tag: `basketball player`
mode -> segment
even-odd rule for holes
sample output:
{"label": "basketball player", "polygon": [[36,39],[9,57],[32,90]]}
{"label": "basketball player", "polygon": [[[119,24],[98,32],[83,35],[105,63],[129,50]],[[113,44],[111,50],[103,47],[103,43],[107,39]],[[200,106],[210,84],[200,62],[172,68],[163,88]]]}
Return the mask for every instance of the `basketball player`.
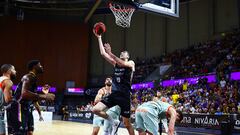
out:
{"label": "basketball player", "polygon": [[4,114],[4,104],[7,104],[11,102],[12,100],[12,89],[13,83],[11,79],[14,79],[16,76],[16,72],[14,66],[9,64],[5,64],[1,66],[2,77],[1,75],[0,80],[0,135],[5,135],[5,131]]}
{"label": "basketball player", "polygon": [[139,133],[139,135],[146,135],[146,133],[150,134],[151,135],[158,135],[159,125],[158,126],[159,120],[170,118],[168,130],[168,135],[174,135],[174,130],[175,122],[180,122],[183,118],[182,114],[180,111],[176,111],[173,107],[173,106],[165,102],[159,100],[157,101],[152,101],[146,102],[139,106],[136,111],[135,114],[136,120],[135,118],[136,126],[136,127]]}
{"label": "basketball player", "polygon": [[95,31],[93,30],[96,37],[97,37],[99,45],[100,52],[101,54],[106,60],[107,61],[114,66],[114,73],[112,87],[112,93],[106,98],[105,98],[95,105],[92,110],[94,114],[98,115],[102,117],[107,120],[114,125],[113,130],[113,132],[117,132],[118,126],[120,125],[120,121],[119,120],[115,120],[104,111],[106,108],[110,108],[116,105],[118,105],[121,109],[121,114],[123,121],[124,124],[128,131],[130,135],[134,135],[134,130],[130,122],[130,98],[131,82],[133,74],[135,70],[135,65],[133,61],[129,59],[129,53],[126,51],[121,52],[120,57],[120,59],[111,52],[111,46],[107,43],[103,45],[101,36],[95,33]]}
{"label": "basketball player", "polygon": [[[112,82],[112,78],[111,77],[107,77],[105,81],[105,87],[101,88],[98,92],[98,93],[95,98],[94,103],[96,104],[102,100],[103,98],[111,93]],[[98,116],[99,115],[94,115],[93,120],[93,130],[92,135],[97,135],[100,129],[100,126],[102,126],[104,122],[104,119],[103,118]]]}
{"label": "basketball player", "polygon": [[[163,125],[165,129],[166,134],[168,131],[167,118],[163,119],[162,118],[159,122],[159,134],[162,135],[162,130],[163,132],[162,127]],[[159,100],[163,102],[167,102],[167,99],[164,97],[162,95],[160,91],[157,91],[156,95],[153,97],[153,101],[157,101],[156,102]]]}
{"label": "basketball player", "polygon": [[33,104],[38,101],[40,100],[53,101],[55,97],[55,94],[45,93],[49,91],[49,86],[47,85],[44,86],[42,92],[43,90],[44,94],[38,94],[36,93],[37,85],[37,76],[43,73],[43,68],[39,60],[33,60],[28,63],[28,67],[29,73],[23,76],[20,83],[19,83],[15,92],[14,98],[18,101],[14,103],[10,109],[11,111],[8,116],[10,120],[9,123],[9,131],[11,134],[18,135],[29,135],[33,134],[34,127],[33,114],[32,115],[33,108]]}

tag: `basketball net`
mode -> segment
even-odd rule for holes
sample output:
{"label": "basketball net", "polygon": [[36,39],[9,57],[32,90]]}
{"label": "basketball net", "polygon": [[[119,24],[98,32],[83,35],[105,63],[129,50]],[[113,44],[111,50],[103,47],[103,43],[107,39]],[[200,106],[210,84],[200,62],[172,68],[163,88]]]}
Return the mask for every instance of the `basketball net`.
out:
{"label": "basketball net", "polygon": [[132,16],[135,10],[135,8],[130,6],[125,5],[116,3],[109,3],[109,7],[110,9],[113,13],[115,17],[115,21],[117,25],[122,27],[126,28],[130,27],[131,19]]}

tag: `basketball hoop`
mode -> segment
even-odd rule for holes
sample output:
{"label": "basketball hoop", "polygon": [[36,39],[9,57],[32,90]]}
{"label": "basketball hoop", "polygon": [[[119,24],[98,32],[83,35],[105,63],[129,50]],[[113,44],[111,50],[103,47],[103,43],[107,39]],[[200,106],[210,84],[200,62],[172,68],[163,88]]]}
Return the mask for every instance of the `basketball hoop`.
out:
{"label": "basketball hoop", "polygon": [[122,27],[126,28],[130,27],[131,19],[132,16],[135,10],[136,9],[132,6],[125,5],[116,3],[109,3],[109,7],[110,9],[113,13],[115,17],[115,20],[116,24]]}

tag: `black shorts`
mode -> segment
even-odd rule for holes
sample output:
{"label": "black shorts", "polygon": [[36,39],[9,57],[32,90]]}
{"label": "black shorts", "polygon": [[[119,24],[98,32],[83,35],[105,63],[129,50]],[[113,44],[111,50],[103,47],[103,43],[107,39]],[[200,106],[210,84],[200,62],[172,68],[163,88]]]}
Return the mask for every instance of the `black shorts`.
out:
{"label": "black shorts", "polygon": [[115,92],[116,91],[112,92],[109,96],[104,97],[104,98],[101,102],[107,106],[109,108],[114,107],[112,106],[118,105],[121,109],[121,116],[128,118],[130,118],[130,93],[125,93],[117,91]]}
{"label": "black shorts", "polygon": [[15,104],[11,106],[11,108],[7,111],[8,123],[8,129],[9,133],[13,134],[14,135],[23,135],[27,134],[28,131],[34,131],[34,121],[33,117],[32,110],[31,108],[27,108],[19,105],[20,104]]}
{"label": "black shorts", "polygon": [[19,103],[15,102],[13,102],[9,108],[7,110],[7,117],[8,129],[8,133],[10,134],[17,135],[21,135],[22,133],[22,131],[20,131],[20,126],[19,115],[20,117],[19,112]]}
{"label": "black shorts", "polygon": [[30,131],[34,131],[34,121],[32,112],[32,108],[26,107],[22,107],[21,110],[22,110],[21,115],[21,126],[24,130],[26,132]]}

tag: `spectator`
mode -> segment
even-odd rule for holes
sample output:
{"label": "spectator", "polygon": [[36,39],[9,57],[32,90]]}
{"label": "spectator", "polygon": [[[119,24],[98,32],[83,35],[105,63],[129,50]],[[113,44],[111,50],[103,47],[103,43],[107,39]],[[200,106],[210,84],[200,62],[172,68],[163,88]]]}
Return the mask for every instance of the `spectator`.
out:
{"label": "spectator", "polygon": [[222,78],[222,81],[221,79],[220,84],[221,88],[224,88],[226,86],[226,82],[224,78]]}
{"label": "spectator", "polygon": [[179,98],[179,93],[178,95],[176,91],[174,91],[174,94],[172,96],[173,103],[176,104],[177,103]]}
{"label": "spectator", "polygon": [[62,108],[63,115],[62,120],[63,120],[67,121],[69,117],[68,105],[67,107],[67,105]]}
{"label": "spectator", "polygon": [[183,88],[182,87],[183,91],[186,91],[188,87],[188,83],[186,79],[185,81],[184,79]]}

